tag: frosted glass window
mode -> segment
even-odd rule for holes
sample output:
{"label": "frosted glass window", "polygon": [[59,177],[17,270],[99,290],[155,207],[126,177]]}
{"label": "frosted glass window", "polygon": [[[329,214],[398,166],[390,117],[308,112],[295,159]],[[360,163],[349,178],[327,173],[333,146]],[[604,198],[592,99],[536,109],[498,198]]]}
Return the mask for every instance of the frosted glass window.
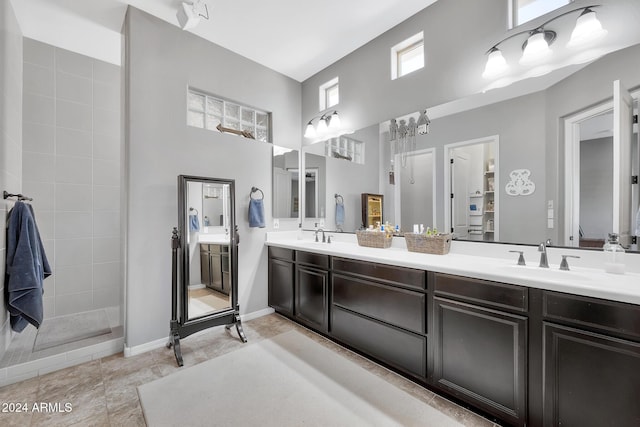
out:
{"label": "frosted glass window", "polygon": [[319,86],[319,111],[323,111],[331,107],[335,106],[339,104],[339,78],[335,77],[329,81]]}
{"label": "frosted glass window", "polygon": [[573,0],[513,0],[512,4],[515,26],[517,26],[532,20],[538,17],[546,14],[570,3]]}
{"label": "frosted glass window", "polygon": [[270,142],[270,138],[271,132],[270,128],[271,124],[270,113],[258,110],[254,108],[229,101],[193,90],[189,88],[187,103],[187,125],[217,131],[217,126],[220,125],[227,128],[238,130],[244,130],[250,132],[256,140],[264,142]]}

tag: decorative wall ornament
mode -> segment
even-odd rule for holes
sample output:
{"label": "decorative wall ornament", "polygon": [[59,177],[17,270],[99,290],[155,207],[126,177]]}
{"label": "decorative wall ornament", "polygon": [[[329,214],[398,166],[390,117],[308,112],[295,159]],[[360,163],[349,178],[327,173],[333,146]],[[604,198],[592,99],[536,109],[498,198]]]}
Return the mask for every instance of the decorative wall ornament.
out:
{"label": "decorative wall ornament", "polygon": [[535,190],[535,185],[533,181],[529,178],[531,174],[530,170],[526,169],[517,169],[510,172],[511,181],[506,184],[505,190],[508,195],[515,196],[525,196],[533,194]]}

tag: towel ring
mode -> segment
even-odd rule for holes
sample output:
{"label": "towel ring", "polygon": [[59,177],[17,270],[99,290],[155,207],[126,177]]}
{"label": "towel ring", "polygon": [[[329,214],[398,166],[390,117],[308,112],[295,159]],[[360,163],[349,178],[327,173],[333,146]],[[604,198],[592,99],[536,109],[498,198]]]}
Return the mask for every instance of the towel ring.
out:
{"label": "towel ring", "polygon": [[192,207],[191,208],[190,206],[189,211],[195,211],[197,216],[199,214],[198,210]]}
{"label": "towel ring", "polygon": [[256,187],[252,187],[250,195],[250,199],[255,199],[251,196],[256,192],[260,192],[261,196],[261,198],[256,200],[260,200],[264,199],[264,194],[262,190]]}
{"label": "towel ring", "polygon": [[336,203],[340,204],[344,204],[344,201],[343,196],[340,195],[336,193],[334,196],[336,200]]}

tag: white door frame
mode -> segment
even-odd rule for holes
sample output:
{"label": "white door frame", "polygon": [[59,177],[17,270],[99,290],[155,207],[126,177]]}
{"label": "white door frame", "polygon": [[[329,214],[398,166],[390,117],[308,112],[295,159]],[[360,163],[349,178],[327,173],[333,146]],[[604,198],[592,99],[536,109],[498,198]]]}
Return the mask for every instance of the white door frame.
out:
{"label": "white door frame", "polygon": [[[564,123],[565,139],[564,137],[565,153],[564,194],[564,230],[561,245],[579,247],[579,216],[580,196],[579,191],[573,191],[580,188],[580,123],[603,113],[613,110],[613,99],[565,118]],[[640,97],[640,89],[631,93],[632,98],[637,101]]]}
{"label": "white door frame", "polygon": [[[436,183],[436,148],[431,148],[418,150],[407,153],[407,156],[414,156],[431,153],[432,157],[431,163],[432,169],[432,203],[433,227],[437,222],[436,214],[437,210],[436,195],[437,188]],[[394,214],[396,219],[396,223],[401,224],[401,201],[402,167],[395,169],[395,171],[397,182],[401,185],[394,185]],[[394,165],[400,165],[399,161],[401,154],[396,154],[394,157]],[[400,224],[403,226],[409,227],[409,225]]]}
{"label": "white door frame", "polygon": [[494,186],[495,190],[494,195],[494,201],[495,207],[494,220],[496,225],[494,235],[494,241],[499,241],[499,210],[500,206],[499,199],[500,193],[499,170],[499,135],[492,135],[484,137],[444,145],[444,177],[443,175],[444,189],[443,202],[444,208],[444,228],[448,233],[451,229],[451,210],[450,206],[451,190],[450,178],[451,168],[450,162],[452,150],[464,146],[488,143],[493,144],[494,150]]}

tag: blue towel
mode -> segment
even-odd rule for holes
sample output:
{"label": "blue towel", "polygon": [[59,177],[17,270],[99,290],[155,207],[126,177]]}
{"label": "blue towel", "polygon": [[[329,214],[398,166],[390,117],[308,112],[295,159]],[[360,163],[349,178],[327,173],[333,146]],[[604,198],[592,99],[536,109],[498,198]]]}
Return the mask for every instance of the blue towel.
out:
{"label": "blue towel", "polygon": [[193,215],[189,215],[189,231],[192,232],[198,232],[200,229],[199,220],[197,214],[191,214]]}
{"label": "blue towel", "polygon": [[335,218],[336,226],[338,227],[344,225],[345,215],[345,211],[344,204],[342,203],[336,203]]}
{"label": "blue towel", "polygon": [[43,279],[51,275],[51,269],[49,265],[35,220],[32,206],[18,201],[10,212],[7,227],[7,247],[5,284],[8,295],[8,310],[10,314],[10,323],[13,331],[20,332],[30,323],[38,329],[43,319]]}
{"label": "blue towel", "polygon": [[265,221],[264,210],[263,199],[250,199],[248,216],[249,218],[249,226],[254,227],[265,228]]}

